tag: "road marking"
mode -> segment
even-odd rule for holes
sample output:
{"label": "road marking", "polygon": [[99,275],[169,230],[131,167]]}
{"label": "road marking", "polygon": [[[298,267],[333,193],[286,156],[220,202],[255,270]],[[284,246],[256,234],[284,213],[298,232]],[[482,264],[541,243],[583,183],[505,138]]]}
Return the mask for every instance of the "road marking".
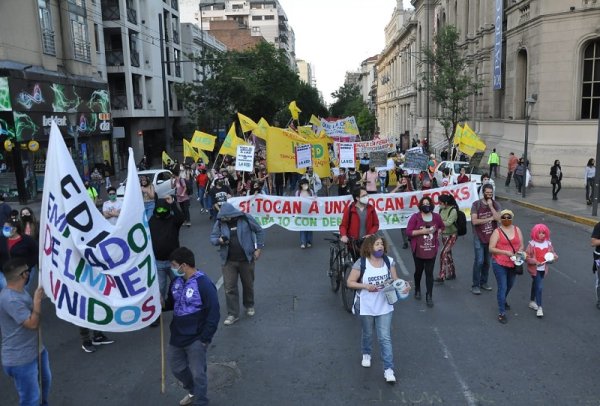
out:
{"label": "road marking", "polygon": [[437,327],[434,327],[433,329],[438,339],[438,341],[443,350],[444,354],[444,358],[448,360],[455,376],[461,387],[463,395],[465,398],[469,406],[476,406],[477,404],[476,398],[469,388],[467,384],[463,378],[460,374],[456,365],[454,362],[453,357],[448,348],[444,342],[441,336]]}
{"label": "road marking", "polygon": [[223,284],[223,276],[221,276],[217,282],[216,285],[216,290],[218,291]]}
{"label": "road marking", "polygon": [[577,280],[574,279],[565,273],[561,272],[561,271],[554,267],[552,267],[553,271],[561,275],[572,282],[576,284],[577,284]]}
{"label": "road marking", "polygon": [[402,272],[405,276],[409,276],[410,274],[408,271],[406,266],[400,255],[400,254],[392,240],[387,230],[383,230],[383,233],[393,253],[395,261]]}

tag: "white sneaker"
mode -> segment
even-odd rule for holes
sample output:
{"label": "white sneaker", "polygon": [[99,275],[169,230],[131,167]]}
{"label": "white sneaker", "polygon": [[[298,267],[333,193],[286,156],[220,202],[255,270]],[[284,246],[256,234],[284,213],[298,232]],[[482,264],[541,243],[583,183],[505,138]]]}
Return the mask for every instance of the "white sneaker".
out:
{"label": "white sneaker", "polygon": [[189,392],[179,403],[179,405],[185,406],[186,405],[191,405],[193,401],[194,395],[190,393]]}
{"label": "white sneaker", "polygon": [[224,325],[231,325],[238,321],[240,319],[237,317],[235,317],[231,315],[228,315],[224,321]]}
{"label": "white sneaker", "polygon": [[247,316],[251,317],[255,315],[255,309],[252,307],[248,308],[247,307],[246,312]]}
{"label": "white sneaker", "polygon": [[542,307],[538,307],[536,315],[538,318],[542,318],[544,316]]}
{"label": "white sneaker", "polygon": [[371,366],[371,356],[368,354],[363,354],[361,365],[366,368],[372,367]]}
{"label": "white sneaker", "polygon": [[303,244],[301,244],[300,247],[301,249],[305,249],[307,247]]}
{"label": "white sneaker", "polygon": [[310,243],[308,243],[306,244],[307,248],[313,247],[312,246],[312,244]]}
{"label": "white sneaker", "polygon": [[534,301],[530,301],[529,305],[528,307],[533,310],[538,310],[538,306],[537,305]]}
{"label": "white sneaker", "polygon": [[395,383],[396,381],[396,380],[393,369],[386,369],[384,372],[384,377],[387,383]]}

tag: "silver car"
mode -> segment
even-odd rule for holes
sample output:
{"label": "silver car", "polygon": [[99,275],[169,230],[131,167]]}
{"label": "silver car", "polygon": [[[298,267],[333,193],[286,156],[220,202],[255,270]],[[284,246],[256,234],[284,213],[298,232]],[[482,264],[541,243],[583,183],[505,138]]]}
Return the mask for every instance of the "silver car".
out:
{"label": "silver car", "polygon": [[[153,184],[159,198],[164,198],[169,195],[175,195],[175,188],[171,187],[171,179],[173,176],[172,172],[166,169],[155,169],[153,170],[146,170],[137,172],[139,176],[147,176],[149,182]],[[123,198],[125,193],[126,180],[123,180],[117,189],[117,198]]]}

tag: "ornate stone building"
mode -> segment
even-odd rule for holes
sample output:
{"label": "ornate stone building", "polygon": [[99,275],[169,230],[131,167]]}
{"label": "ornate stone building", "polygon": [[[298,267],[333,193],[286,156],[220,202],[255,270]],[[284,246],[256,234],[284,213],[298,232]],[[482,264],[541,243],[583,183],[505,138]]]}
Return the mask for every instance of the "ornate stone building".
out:
{"label": "ornate stone building", "polygon": [[[529,156],[535,183],[549,184],[548,170],[555,159],[560,159],[564,173],[563,186],[583,186],[583,169],[588,159],[595,156],[600,105],[600,0],[576,0],[569,2],[562,0],[413,0],[414,11],[403,11],[400,1],[386,30],[386,46],[378,63],[377,98],[378,123],[382,134],[394,137],[407,130],[423,139],[426,135],[427,103],[425,95],[417,90],[420,76],[426,67],[421,62],[423,49],[427,46],[427,31],[431,44],[438,29],[446,24],[454,24],[461,33],[461,45],[470,63],[469,72],[484,84],[481,90],[469,100],[470,124],[487,143],[489,152],[494,147],[499,152],[504,173],[509,151],[521,156],[524,149],[526,99],[537,95],[537,101],[531,110],[529,133]],[[430,145],[443,145],[442,129],[435,119],[437,107],[432,100],[429,105]]]}

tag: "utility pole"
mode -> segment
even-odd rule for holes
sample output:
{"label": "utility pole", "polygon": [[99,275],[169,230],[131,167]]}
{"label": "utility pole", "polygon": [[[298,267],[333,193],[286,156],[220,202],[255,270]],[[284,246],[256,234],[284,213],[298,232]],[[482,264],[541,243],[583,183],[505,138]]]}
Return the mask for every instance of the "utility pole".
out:
{"label": "utility pole", "polygon": [[[430,63],[427,63],[427,75],[426,104],[426,138],[428,149],[430,145],[429,139],[430,135],[430,89]],[[429,6],[430,0],[426,0],[426,38],[427,48],[430,49],[430,8]]]}
{"label": "utility pole", "polygon": [[169,121],[168,87],[166,74],[165,63],[164,35],[163,28],[162,14],[158,14],[159,24],[160,53],[161,59],[162,84],[163,92],[163,110],[165,133],[165,148],[168,155],[172,156],[172,133]]}

